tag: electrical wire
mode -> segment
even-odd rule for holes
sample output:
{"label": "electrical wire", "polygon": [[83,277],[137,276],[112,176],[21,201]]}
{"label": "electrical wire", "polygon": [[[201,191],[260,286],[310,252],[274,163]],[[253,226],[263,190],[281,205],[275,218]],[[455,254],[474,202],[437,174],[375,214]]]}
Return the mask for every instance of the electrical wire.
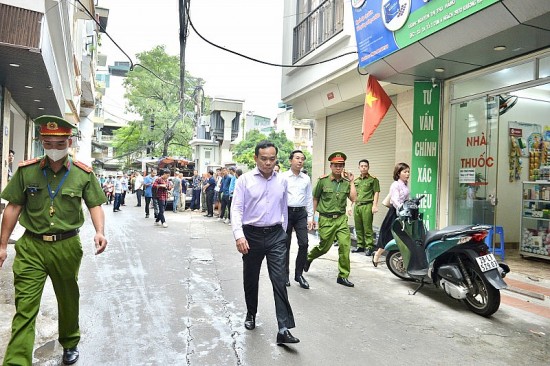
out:
{"label": "electrical wire", "polygon": [[82,3],[80,0],[75,1],[79,3],[90,18],[92,20],[100,27],[100,29],[113,43],[129,60],[131,65],[131,71],[135,65],[130,57],[118,44],[107,32],[106,30],[100,23],[90,12]]}
{"label": "electrical wire", "polygon": [[[357,51],[351,51],[328,59],[313,63],[288,65],[289,64],[282,64],[265,61],[228,49],[213,42],[202,36],[195,27],[190,16],[190,1],[188,1],[186,10],[188,15],[187,20],[184,25],[184,28],[181,33],[185,40],[189,37],[188,28],[190,25],[194,32],[205,42],[216,48],[249,60],[255,62],[270,66],[285,68],[291,68],[298,67],[296,68],[310,67],[322,64],[353,54],[357,54]],[[88,10],[82,3],[80,0],[75,0],[82,6],[87,14],[100,28],[100,29],[113,43],[128,59],[130,62],[130,70],[132,71],[137,66],[142,67],[158,79],[167,84],[175,86],[179,89],[179,86],[163,79],[147,67],[138,63],[136,65],[133,61],[123,49],[119,46],[98,21]]]}
{"label": "electrical wire", "polygon": [[224,51],[252,61],[270,66],[285,68],[295,68],[310,67],[326,63],[340,58],[349,55],[359,53],[356,51],[351,51],[328,59],[313,63],[299,64],[287,65],[289,64],[281,64],[264,61],[254,58],[232,50],[226,48],[218,45],[210,41],[200,34],[195,27],[192,21],[190,15],[188,18],[189,24],[195,33],[204,41],[214,47]]}

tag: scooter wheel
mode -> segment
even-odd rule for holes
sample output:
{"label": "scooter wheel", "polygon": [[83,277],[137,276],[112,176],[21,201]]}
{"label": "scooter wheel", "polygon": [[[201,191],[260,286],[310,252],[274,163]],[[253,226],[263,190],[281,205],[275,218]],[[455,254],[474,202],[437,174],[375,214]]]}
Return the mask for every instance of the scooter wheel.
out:
{"label": "scooter wheel", "polygon": [[403,280],[408,281],[414,281],[407,273],[403,263],[403,259],[399,251],[389,251],[386,256],[386,264],[389,270],[397,277]]}
{"label": "scooter wheel", "polygon": [[500,303],[500,291],[491,285],[484,275],[475,263],[469,261],[464,263],[467,272],[472,281],[472,288],[471,292],[467,294],[466,299],[462,300],[470,310],[477,314],[481,315],[485,317],[489,317],[498,310]]}

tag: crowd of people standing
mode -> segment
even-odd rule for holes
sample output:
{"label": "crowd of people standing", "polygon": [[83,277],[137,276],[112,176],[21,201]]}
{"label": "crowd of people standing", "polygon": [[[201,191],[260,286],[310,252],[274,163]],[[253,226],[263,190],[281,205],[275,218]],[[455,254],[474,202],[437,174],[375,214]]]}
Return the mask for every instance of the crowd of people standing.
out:
{"label": "crowd of people standing", "polygon": [[133,172],[129,174],[119,171],[115,173],[98,175],[98,181],[104,192],[107,204],[113,204],[113,212],[120,212],[125,204],[127,194],[136,194],[136,207],[142,207],[142,200],[145,213],[145,218],[149,218],[151,208],[153,210],[155,221],[159,226],[168,227],[164,213],[169,202],[171,211],[175,213],[187,210],[204,212],[206,217],[215,217],[219,221],[230,224],[230,210],[236,179],[242,174],[242,170],[232,166],[219,168],[214,171],[210,170],[200,175],[196,169],[192,177],[186,178],[182,172],[177,171],[173,173],[168,169],[152,169],[147,173]]}

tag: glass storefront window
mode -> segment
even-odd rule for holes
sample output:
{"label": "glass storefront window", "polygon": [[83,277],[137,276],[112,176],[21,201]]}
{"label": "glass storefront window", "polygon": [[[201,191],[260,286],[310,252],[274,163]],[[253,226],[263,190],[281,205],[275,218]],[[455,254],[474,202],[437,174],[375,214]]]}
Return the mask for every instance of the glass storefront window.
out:
{"label": "glass storefront window", "polygon": [[540,59],[539,64],[539,78],[543,78],[548,77],[550,76],[550,56]]}
{"label": "glass storefront window", "polygon": [[473,77],[469,79],[452,84],[452,98],[457,99],[481,93],[484,93],[501,88],[533,80],[534,74],[534,61],[529,62],[517,65],[485,75]]}
{"label": "glass storefront window", "polygon": [[496,183],[496,148],[498,141],[498,99],[494,97],[484,97],[473,101],[452,105],[453,145],[452,175],[453,179],[453,208],[451,222],[455,224],[494,224],[494,202]]}

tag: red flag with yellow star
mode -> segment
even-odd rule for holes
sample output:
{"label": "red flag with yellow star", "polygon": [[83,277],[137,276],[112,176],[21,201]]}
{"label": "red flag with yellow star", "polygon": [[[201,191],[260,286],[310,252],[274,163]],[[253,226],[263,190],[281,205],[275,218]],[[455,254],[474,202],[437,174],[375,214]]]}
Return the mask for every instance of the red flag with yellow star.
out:
{"label": "red flag with yellow star", "polygon": [[389,108],[392,103],[390,99],[378,82],[375,77],[370,74],[367,83],[367,89],[364,106],[362,130],[363,138],[363,142],[366,143],[372,135],[386,114]]}

